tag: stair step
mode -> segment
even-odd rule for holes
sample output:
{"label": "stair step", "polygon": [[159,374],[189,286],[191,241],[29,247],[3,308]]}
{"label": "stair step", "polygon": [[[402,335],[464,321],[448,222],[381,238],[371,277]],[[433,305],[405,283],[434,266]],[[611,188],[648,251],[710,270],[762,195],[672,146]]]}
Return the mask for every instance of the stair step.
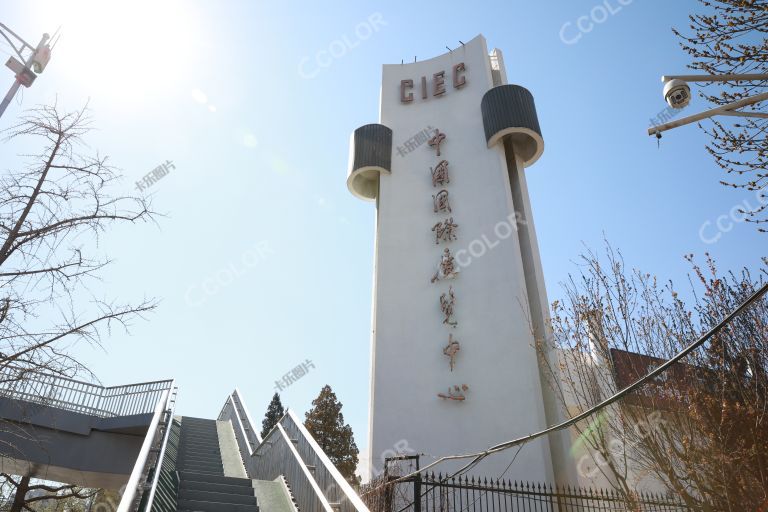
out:
{"label": "stair step", "polygon": [[186,442],[182,441],[180,444],[180,450],[191,449],[195,449],[199,451],[215,450],[219,450],[220,446],[218,442],[207,441],[203,442],[187,441]]}
{"label": "stair step", "polygon": [[183,463],[178,465],[179,469],[185,471],[190,471],[202,473],[221,474],[223,475],[223,465],[210,465],[190,463]]}
{"label": "stair step", "polygon": [[178,497],[179,500],[185,500],[211,502],[236,504],[249,505],[256,505],[257,501],[255,496],[252,492],[250,495],[222,493],[189,489],[180,489]]}
{"label": "stair step", "polygon": [[214,433],[215,434],[184,434],[180,435],[180,441],[191,441],[214,442],[218,442],[218,435]]}
{"label": "stair step", "polygon": [[191,451],[197,453],[213,453],[220,454],[220,448],[218,444],[214,445],[205,446],[193,444],[181,444],[179,447],[179,453],[183,453],[187,451]]}
{"label": "stair step", "polygon": [[192,471],[183,471],[183,470],[179,472],[180,474],[180,481],[196,482],[217,483],[236,486],[252,487],[251,479],[220,476],[212,476]]}
{"label": "stair step", "polygon": [[207,432],[190,432],[182,430],[180,434],[181,439],[188,438],[203,438],[218,439],[218,435],[217,431]]}
{"label": "stair step", "polygon": [[201,456],[193,454],[183,454],[178,457],[179,461],[183,460],[187,460],[204,463],[221,463],[222,461],[221,456],[218,454],[214,456],[210,455],[206,456]]}
{"label": "stair step", "polygon": [[199,468],[201,472],[216,472],[223,471],[223,464],[219,462],[220,463],[209,463],[193,461],[181,461],[176,464],[182,469],[188,469],[194,471],[195,468]]}
{"label": "stair step", "polygon": [[182,431],[209,431],[216,432],[218,427],[215,425],[189,425],[182,423],[181,427]]}
{"label": "stair step", "polygon": [[209,467],[214,468],[220,468],[224,465],[220,459],[212,460],[207,459],[207,460],[191,458],[179,458],[177,461],[177,465],[197,465]]}
{"label": "stair step", "polygon": [[183,480],[179,484],[179,488],[182,489],[198,490],[202,491],[222,493],[242,495],[254,495],[253,486],[247,486],[233,485],[211,482],[207,482]]}
{"label": "stair step", "polygon": [[183,471],[190,471],[202,474],[213,476],[224,476],[223,468],[215,468],[205,467],[197,465],[185,465],[178,468]]}
{"label": "stair step", "polygon": [[196,447],[186,447],[179,451],[179,455],[193,455],[197,457],[220,457],[221,455],[220,449],[203,449]]}
{"label": "stair step", "polygon": [[180,453],[186,453],[190,452],[195,453],[213,453],[217,455],[221,453],[221,449],[217,446],[200,446],[191,445],[187,446],[181,446]]}
{"label": "stair step", "polygon": [[223,466],[222,461],[215,461],[213,462],[209,461],[187,460],[181,460],[177,461],[177,466],[196,466],[205,467],[210,469],[221,470]]}
{"label": "stair step", "polygon": [[191,450],[199,452],[208,452],[212,451],[216,452],[220,452],[220,448],[218,444],[207,444],[205,445],[188,443],[186,444],[182,443],[179,447],[179,451],[183,452],[187,450]]}
{"label": "stair step", "polygon": [[259,510],[258,506],[254,504],[252,505],[223,503],[199,501],[193,500],[179,499],[177,502],[177,510],[183,510],[209,512],[258,512]]}
{"label": "stair step", "polygon": [[214,478],[223,477],[224,475],[223,471],[209,472],[203,470],[200,468],[189,467],[191,468],[179,468],[180,470],[187,471],[193,471],[197,473],[203,477],[210,478]]}
{"label": "stair step", "polygon": [[181,465],[185,464],[190,465],[202,465],[214,467],[221,467],[222,463],[221,459],[216,459],[214,460],[208,459],[184,458],[180,458],[177,460],[177,464]]}
{"label": "stair step", "polygon": [[183,437],[180,441],[180,446],[194,446],[202,448],[211,448],[218,447],[219,443],[218,439],[183,439]]}
{"label": "stair step", "polygon": [[217,429],[207,429],[203,430],[191,429],[183,429],[182,427],[180,435],[189,435],[206,436],[217,435],[218,433]]}

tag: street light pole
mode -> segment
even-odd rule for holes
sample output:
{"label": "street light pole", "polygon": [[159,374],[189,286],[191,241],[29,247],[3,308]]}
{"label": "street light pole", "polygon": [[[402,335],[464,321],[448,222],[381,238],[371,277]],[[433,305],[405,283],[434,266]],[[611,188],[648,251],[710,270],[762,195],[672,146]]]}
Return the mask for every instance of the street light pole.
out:
{"label": "street light pole", "polygon": [[[36,48],[27,43],[19,36],[4,25],[0,23],[0,33],[13,47],[17,54],[24,62],[22,71],[32,73],[30,66],[37,57],[40,52],[46,49],[46,44],[51,37],[45,32],[42,37]],[[23,83],[21,79],[21,73],[17,73],[16,78],[14,82],[0,104],[0,117],[1,117]],[[21,43],[19,48],[12,44],[9,38],[3,31],[3,29],[9,33]],[[28,58],[24,59],[21,52],[25,49],[30,49],[31,53]],[[44,68],[47,61],[41,66]],[[9,63],[14,59],[12,57]]]}
{"label": "street light pole", "polygon": [[[662,132],[719,115],[725,116],[750,117],[768,119],[768,113],[736,110],[744,107],[756,104],[762,101],[768,100],[768,92],[745,98],[699,113],[677,120],[648,128],[647,134],[660,137]],[[762,81],[768,80],[768,74],[723,74],[719,75],[680,75],[662,76],[661,79],[664,84],[673,80],[688,82],[710,83],[715,82]]]}

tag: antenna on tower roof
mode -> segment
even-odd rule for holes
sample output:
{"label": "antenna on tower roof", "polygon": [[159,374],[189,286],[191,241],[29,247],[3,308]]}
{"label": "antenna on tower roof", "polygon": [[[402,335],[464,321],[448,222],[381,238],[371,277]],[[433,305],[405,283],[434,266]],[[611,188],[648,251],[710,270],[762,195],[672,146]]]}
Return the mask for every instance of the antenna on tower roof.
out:
{"label": "antenna on tower roof", "polygon": [[459,41],[463,47],[465,44],[465,43],[460,40]]}
{"label": "antenna on tower roof", "polygon": [[452,53],[452,49],[450,48],[446,45],[446,49],[450,50],[448,51]]}

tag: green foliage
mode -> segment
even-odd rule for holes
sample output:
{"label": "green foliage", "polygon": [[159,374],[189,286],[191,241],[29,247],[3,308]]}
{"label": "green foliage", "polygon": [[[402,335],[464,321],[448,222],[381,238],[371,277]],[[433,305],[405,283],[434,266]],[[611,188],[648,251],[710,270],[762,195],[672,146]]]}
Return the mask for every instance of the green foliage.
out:
{"label": "green foliage", "polygon": [[262,422],[262,429],[261,434],[262,440],[269,432],[278,422],[285,412],[278,393],[275,393],[269,405],[263,421]]}
{"label": "green foliage", "polygon": [[355,473],[358,463],[358,457],[359,451],[355,443],[351,427],[345,423],[341,410],[343,406],[339,401],[329,385],[325,385],[316,399],[312,403],[312,408],[306,413],[305,426],[313,437],[340,472],[351,484],[358,484],[358,479]]}

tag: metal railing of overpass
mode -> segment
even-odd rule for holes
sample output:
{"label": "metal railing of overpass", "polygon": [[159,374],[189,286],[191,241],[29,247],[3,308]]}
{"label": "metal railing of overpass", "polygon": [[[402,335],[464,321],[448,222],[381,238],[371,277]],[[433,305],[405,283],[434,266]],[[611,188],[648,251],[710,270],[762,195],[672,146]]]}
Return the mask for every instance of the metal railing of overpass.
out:
{"label": "metal railing of overpass", "polygon": [[173,380],[164,380],[120,386],[108,387],[55,375],[47,374],[15,367],[7,366],[0,369],[0,397],[29,402],[78,413],[104,418],[153,413],[158,402],[173,386]]}

